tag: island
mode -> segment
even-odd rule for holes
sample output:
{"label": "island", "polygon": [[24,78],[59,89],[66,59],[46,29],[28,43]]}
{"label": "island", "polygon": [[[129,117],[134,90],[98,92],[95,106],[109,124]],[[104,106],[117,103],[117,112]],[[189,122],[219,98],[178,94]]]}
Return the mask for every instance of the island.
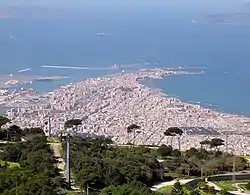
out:
{"label": "island", "polygon": [[207,15],[204,17],[200,19],[194,20],[192,20],[192,23],[203,23],[208,24],[206,23],[224,24],[250,24],[250,13],[228,13],[224,14],[211,14]]}

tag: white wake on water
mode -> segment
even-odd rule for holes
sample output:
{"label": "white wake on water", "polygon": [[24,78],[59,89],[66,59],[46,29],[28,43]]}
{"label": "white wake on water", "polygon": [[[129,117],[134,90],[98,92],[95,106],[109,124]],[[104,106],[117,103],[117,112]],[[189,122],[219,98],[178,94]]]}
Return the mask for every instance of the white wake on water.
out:
{"label": "white wake on water", "polygon": [[40,67],[45,68],[49,68],[64,69],[68,69],[83,70],[110,70],[113,68],[109,67],[89,67],[73,66],[63,66],[47,65],[43,65]]}

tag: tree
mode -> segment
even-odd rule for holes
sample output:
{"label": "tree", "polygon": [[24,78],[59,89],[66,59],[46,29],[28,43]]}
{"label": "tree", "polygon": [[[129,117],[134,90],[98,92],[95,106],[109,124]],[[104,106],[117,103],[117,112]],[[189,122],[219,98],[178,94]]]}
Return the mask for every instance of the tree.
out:
{"label": "tree", "polygon": [[180,137],[182,136],[183,132],[184,131],[177,127],[171,127],[167,129],[164,133],[165,136],[169,136],[173,137],[171,139],[171,148],[172,146],[172,142],[174,137],[178,135],[179,137],[178,136],[178,141],[179,151],[180,149]]}
{"label": "tree", "polygon": [[191,148],[185,152],[185,156],[189,158],[193,156],[197,156],[198,152],[199,151],[195,148],[193,147]]}
{"label": "tree", "polygon": [[[6,144],[1,148],[2,152],[0,152],[0,159],[4,161],[16,162],[17,165],[13,166],[14,163],[7,163],[11,166],[0,166],[0,194],[7,195],[11,194],[15,194],[30,195],[34,195],[38,194],[45,195],[52,195],[57,194],[56,190],[64,185],[63,184],[62,178],[59,178],[59,173],[55,165],[56,160],[50,147],[47,143],[46,138],[39,135],[25,142],[19,142]],[[12,129],[17,129],[16,126]]]}
{"label": "tree", "polygon": [[[206,139],[207,140],[204,140],[200,142],[201,148],[203,148],[203,146],[210,146],[211,144],[210,145],[211,141]],[[205,148],[206,150],[206,147]]]}
{"label": "tree", "polygon": [[215,138],[211,140],[210,143],[210,147],[212,148],[216,148],[217,151],[218,149],[218,147],[224,145],[224,140],[223,140],[219,138]]}
{"label": "tree", "polygon": [[130,139],[130,134],[134,131],[128,127],[127,128],[127,144],[131,144]]}
{"label": "tree", "polygon": [[181,128],[176,127],[172,127],[171,130],[175,135],[178,135],[178,149],[181,150],[181,148],[180,139],[183,133],[183,130],[179,129]]}
{"label": "tree", "polygon": [[185,194],[184,190],[179,181],[177,181],[173,186],[171,192],[172,195],[185,195]]}
{"label": "tree", "polygon": [[135,182],[133,182],[133,183],[121,185],[120,186],[116,186],[112,185],[108,187],[103,189],[100,194],[101,195],[157,195],[161,193],[154,192],[149,189],[149,188],[142,184]]}
{"label": "tree", "polygon": [[11,122],[8,118],[4,116],[0,116],[0,129],[2,129],[2,126],[6,125],[6,124]]}
{"label": "tree", "polygon": [[180,157],[181,156],[181,152],[177,149],[174,149],[171,154],[172,154],[172,156],[176,157]]}
{"label": "tree", "polygon": [[0,128],[0,140],[5,140],[6,139],[7,131],[5,130],[1,130]]}
{"label": "tree", "polygon": [[10,126],[7,130],[8,135],[7,133],[7,139],[14,142],[19,141],[20,141],[23,134],[23,132],[21,128],[20,127],[16,125],[11,125],[13,126]]}
{"label": "tree", "polygon": [[18,162],[20,160],[22,153],[20,145],[15,145],[17,144],[11,145],[7,144],[3,146],[2,151],[1,153],[0,151],[0,159],[5,161],[14,162]]}
{"label": "tree", "polygon": [[[152,186],[156,182],[161,180],[159,173],[160,165],[155,156],[149,148],[142,147],[138,146],[133,148],[119,147],[109,145],[106,140],[83,139],[72,137],[71,142],[70,152],[72,161],[71,162],[71,167],[76,179],[77,184],[83,188],[83,189],[87,187],[87,183],[91,187],[98,189],[102,189],[111,185],[121,185],[132,182],[137,181],[141,182],[148,186]],[[63,148],[65,148],[67,144],[63,144]]]}
{"label": "tree", "polygon": [[173,150],[171,146],[162,145],[157,149],[157,153],[161,156],[163,157],[170,156]]}
{"label": "tree", "polygon": [[71,119],[67,121],[66,121],[64,125],[64,126],[67,130],[67,128],[72,128],[76,126],[78,126],[82,124],[82,120],[80,119]]}
{"label": "tree", "polygon": [[168,129],[164,132],[164,136],[171,137],[171,141],[170,145],[172,148],[172,144],[173,138],[175,135]]}
{"label": "tree", "polygon": [[129,140],[129,134],[133,132],[133,145],[134,147],[135,138],[135,134],[136,130],[140,129],[141,127],[140,126],[135,124],[132,124],[127,127],[127,128],[128,142]]}
{"label": "tree", "polygon": [[23,134],[27,137],[31,139],[33,139],[33,138],[38,136],[39,135],[43,137],[45,136],[45,134],[42,128],[36,127],[34,128],[24,128],[23,130]]}

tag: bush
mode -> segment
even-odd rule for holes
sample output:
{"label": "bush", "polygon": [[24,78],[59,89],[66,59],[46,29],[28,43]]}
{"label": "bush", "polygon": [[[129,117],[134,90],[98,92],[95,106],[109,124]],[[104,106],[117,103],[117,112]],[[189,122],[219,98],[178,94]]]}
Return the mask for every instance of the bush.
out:
{"label": "bush", "polygon": [[157,149],[157,153],[161,156],[163,157],[168,156],[170,156],[173,150],[171,146],[161,145],[163,146],[161,146]]}

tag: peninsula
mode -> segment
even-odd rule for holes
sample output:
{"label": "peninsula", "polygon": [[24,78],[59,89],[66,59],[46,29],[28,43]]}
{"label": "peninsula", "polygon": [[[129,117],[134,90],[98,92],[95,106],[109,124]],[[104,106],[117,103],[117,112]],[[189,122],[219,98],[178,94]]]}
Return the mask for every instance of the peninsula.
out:
{"label": "peninsula", "polygon": [[248,13],[229,13],[227,14],[210,14],[202,18],[197,20],[192,20],[196,23],[207,23],[224,24],[242,24],[249,25],[250,23],[250,14]]}
{"label": "peninsula", "polygon": [[[190,72],[179,70],[174,71],[158,69],[142,70],[128,73],[88,79],[80,82],[67,85],[45,95],[36,96],[28,99],[26,98],[12,99],[8,103],[13,106],[7,113],[13,123],[25,127],[36,127],[38,126],[49,129],[46,125],[50,117],[51,122],[50,126],[53,134],[58,134],[64,129],[63,126],[66,120],[76,118],[83,119],[83,124],[78,128],[78,133],[83,133],[87,132],[91,134],[110,136],[117,143],[127,143],[127,133],[126,128],[128,125],[135,124],[141,126],[142,132],[136,135],[135,144],[147,144],[154,145],[169,144],[168,138],[164,136],[164,132],[168,127],[175,126],[182,128],[185,132],[181,138],[181,143],[182,149],[187,149],[191,147],[199,147],[199,142],[205,139],[217,137],[224,139],[228,144],[228,150],[242,154],[245,153],[250,153],[250,146],[249,148],[250,136],[248,133],[250,129],[250,118],[222,113],[196,105],[183,102],[173,97],[169,97],[160,90],[149,88],[143,85],[140,81],[144,79],[160,79],[165,76],[171,76],[187,74],[200,74],[204,72]],[[178,147],[178,141],[176,137],[173,143],[173,147]]]}

